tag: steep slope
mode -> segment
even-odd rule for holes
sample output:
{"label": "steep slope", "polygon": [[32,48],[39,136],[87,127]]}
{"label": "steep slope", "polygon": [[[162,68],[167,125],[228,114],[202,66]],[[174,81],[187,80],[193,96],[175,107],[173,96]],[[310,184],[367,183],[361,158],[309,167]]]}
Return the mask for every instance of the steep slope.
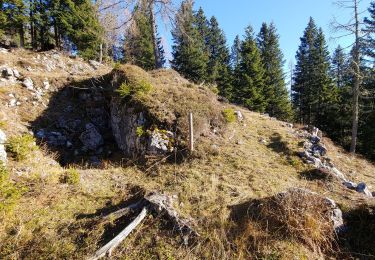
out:
{"label": "steep slope", "polygon": [[[171,225],[161,216],[149,216],[112,254],[112,258],[141,259],[206,259],[293,258],[314,259],[331,257],[339,259],[373,254],[373,241],[374,219],[370,209],[374,206],[373,199],[344,187],[340,181],[329,176],[323,176],[312,166],[304,163],[299,155],[306,140],[302,127],[291,128],[289,124],[230,104],[219,102],[215,94],[206,88],[189,83],[173,71],[164,70],[147,73],[132,66],[116,67],[115,71],[105,66],[91,67],[80,60],[68,58],[58,53],[35,53],[22,51],[0,53],[0,67],[16,68],[22,76],[18,79],[3,79],[0,88],[1,111],[0,116],[0,128],[7,136],[8,157],[7,170],[10,174],[14,196],[1,196],[14,198],[5,211],[1,206],[0,259],[87,258],[121,231],[135,215],[103,219],[107,215],[139,199],[145,192],[156,191],[170,195],[175,201],[174,205],[181,215],[191,219],[200,236],[187,245]],[[260,219],[250,218],[259,210],[259,206],[273,199],[275,195],[291,188],[303,188],[334,200],[342,210],[349,231],[339,235],[328,251],[318,238],[320,228],[300,219],[294,220],[312,225],[301,234],[311,234],[313,244],[298,236],[276,235],[266,213]],[[124,149],[116,148],[115,141],[122,142],[112,134],[113,125],[101,125],[114,104],[121,110],[126,105],[133,110],[140,107],[150,123],[134,124],[131,133],[148,140],[152,135],[143,136],[144,132],[169,131],[181,138],[176,153],[158,150],[157,156],[148,154],[140,163],[133,155],[129,160]],[[353,182],[365,182],[370,190],[375,190],[374,165],[358,156],[352,156],[323,137],[328,156],[339,170]],[[129,88],[129,72],[139,81],[141,73],[154,88],[135,95],[116,91],[126,82]],[[186,153],[187,114],[191,110],[198,122],[195,153]],[[27,89],[22,82],[29,77],[34,82],[34,89]],[[37,139],[37,146],[30,137],[13,139],[31,132]],[[52,61],[73,65],[47,68]],[[295,215],[302,218],[311,212],[302,209]],[[76,73],[68,68],[82,65],[82,72]],[[115,72],[126,78],[112,81]],[[302,205],[317,197],[308,195]],[[93,124],[96,133],[86,128],[87,124]],[[42,89],[43,95],[36,99],[38,89]],[[180,114],[180,124],[176,123],[176,114]],[[44,79],[47,78],[50,86],[46,89]],[[130,111],[126,110],[119,116],[127,116]],[[39,62],[38,55],[48,59]],[[93,150],[86,144],[87,139],[93,146]],[[332,223],[328,224],[329,229],[333,235]],[[67,124],[78,119],[77,125]],[[241,222],[234,216],[240,214]],[[21,152],[25,158],[18,157]],[[241,205],[247,206],[239,211]]]}

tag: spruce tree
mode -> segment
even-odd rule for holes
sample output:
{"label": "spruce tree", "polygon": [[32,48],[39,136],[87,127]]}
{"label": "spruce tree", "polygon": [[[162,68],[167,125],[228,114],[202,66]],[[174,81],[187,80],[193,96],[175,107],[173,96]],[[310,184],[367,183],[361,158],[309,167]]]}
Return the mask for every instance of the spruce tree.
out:
{"label": "spruce tree", "polygon": [[234,40],[233,44],[231,48],[231,55],[230,57],[231,61],[231,65],[232,69],[235,69],[238,65],[241,59],[240,53],[241,49],[241,41],[239,35],[237,35]]}
{"label": "spruce tree", "polygon": [[230,57],[229,50],[226,43],[226,39],[224,33],[220,28],[215,16],[210,19],[209,27],[207,43],[207,47],[209,52],[209,58],[207,70],[208,72],[207,80],[211,83],[217,84],[219,90],[219,94],[229,99],[231,98],[232,87],[231,84],[231,78]]}
{"label": "spruce tree", "polygon": [[195,82],[201,82],[206,79],[208,56],[205,50],[205,42],[198,30],[195,22],[195,18],[193,12],[193,2],[188,0],[182,2],[181,6],[176,15],[176,25],[172,32],[173,40],[172,52],[173,58],[171,62],[172,68],[177,71],[185,77]]}
{"label": "spruce tree", "polygon": [[132,23],[125,36],[124,53],[125,62],[128,62],[141,67],[146,70],[151,70],[155,68],[155,61],[153,45],[152,38],[151,23],[149,10],[148,5],[145,1],[141,1],[139,5],[134,9],[133,19]]}
{"label": "spruce tree", "polygon": [[265,71],[264,78],[265,84],[264,93],[265,99],[267,103],[266,112],[270,114],[271,116],[286,120],[291,118],[292,111],[288,93],[286,87],[283,69],[284,59],[279,44],[279,37],[277,33],[276,28],[272,22],[269,26],[265,23],[263,23],[259,35],[258,33],[257,42]]}
{"label": "spruce tree", "polygon": [[373,60],[374,63],[375,61],[375,1],[372,1],[368,10],[370,17],[366,17],[365,19],[365,23],[366,27],[365,30],[367,34],[368,32],[368,36],[365,42],[366,50],[366,54],[370,56]]}
{"label": "spruce tree", "polygon": [[235,70],[235,79],[234,98],[235,102],[243,105],[252,110],[260,112],[264,112],[266,108],[266,103],[264,95],[264,73],[265,73],[262,62],[260,53],[257,47],[254,37],[252,27],[248,26],[245,31],[244,41],[242,42],[240,51],[241,59]]}
{"label": "spruce tree", "polygon": [[317,126],[329,132],[335,130],[336,126],[334,121],[338,112],[338,91],[330,76],[330,56],[323,31],[319,28],[313,51],[313,56],[314,66],[312,86],[316,96],[312,96],[313,108],[314,119],[313,123]]}
{"label": "spruce tree", "polygon": [[345,83],[345,75],[348,73],[347,68],[346,55],[342,47],[339,45],[334,51],[332,58],[331,74],[337,88],[339,88],[339,89],[343,87]]}
{"label": "spruce tree", "polygon": [[315,22],[311,17],[305,30],[299,47],[296,56],[296,65],[294,71],[292,90],[292,101],[295,109],[297,113],[297,121],[304,124],[309,124],[313,123],[312,116],[312,107],[314,103],[314,99],[315,95],[313,87],[314,56],[313,53],[318,32]]}

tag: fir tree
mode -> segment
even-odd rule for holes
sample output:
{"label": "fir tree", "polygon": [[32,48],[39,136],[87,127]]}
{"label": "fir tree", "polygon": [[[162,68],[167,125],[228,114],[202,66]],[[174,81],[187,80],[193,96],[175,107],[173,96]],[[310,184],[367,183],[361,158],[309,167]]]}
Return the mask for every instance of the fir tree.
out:
{"label": "fir tree", "polygon": [[205,50],[205,43],[196,26],[193,11],[193,2],[188,0],[182,2],[181,6],[176,15],[176,25],[172,32],[173,42],[172,51],[173,59],[171,62],[173,70],[174,69],[187,78],[195,82],[203,82],[206,78],[208,56]]}
{"label": "fir tree", "polygon": [[240,53],[241,49],[241,41],[239,35],[237,35],[234,40],[233,44],[231,48],[231,55],[230,57],[231,61],[231,65],[232,69],[235,69],[238,65],[241,59]]}
{"label": "fir tree", "polygon": [[230,59],[229,50],[226,43],[226,39],[223,31],[219,28],[219,24],[214,16],[210,19],[207,45],[209,53],[208,72],[208,81],[212,83],[217,84],[219,91],[220,95],[224,96],[229,99],[231,98],[232,87],[231,84],[231,76]]}
{"label": "fir tree", "polygon": [[286,120],[286,119],[290,119],[292,112],[291,106],[285,82],[283,70],[283,63],[284,65],[283,55],[280,49],[279,42],[279,37],[273,22],[269,26],[264,22],[258,35],[257,40],[258,47],[260,51],[265,71],[264,78],[265,83],[264,94],[267,103],[266,112],[270,114],[271,116]]}
{"label": "fir tree", "polygon": [[150,15],[148,5],[145,1],[141,1],[139,5],[134,9],[133,20],[132,24],[127,32],[125,38],[124,51],[124,55],[125,61],[141,67],[146,70],[151,70],[155,68],[155,62],[154,51],[153,47]]}
{"label": "fir tree", "polygon": [[375,61],[375,1],[372,1],[368,10],[370,17],[366,17],[365,20],[366,27],[365,30],[367,34],[368,32],[368,36],[366,40],[366,54],[370,56],[373,60],[374,63]]}
{"label": "fir tree", "polygon": [[312,87],[313,83],[313,64],[314,60],[313,51],[315,47],[315,42],[317,37],[318,31],[314,21],[311,17],[308,25],[305,30],[302,38],[300,39],[301,43],[297,52],[296,57],[297,62],[294,71],[293,83],[292,88],[292,101],[294,106],[297,113],[297,118],[300,123],[308,124],[312,124],[312,112],[313,98],[315,94]]}
{"label": "fir tree", "polygon": [[266,104],[264,94],[264,70],[259,50],[258,49],[253,34],[253,30],[251,26],[247,26],[245,33],[244,40],[241,45],[241,49],[240,54],[242,59],[235,70],[235,74],[236,82],[235,80],[234,99],[237,103],[245,105],[249,109],[260,112],[264,112],[266,108]]}

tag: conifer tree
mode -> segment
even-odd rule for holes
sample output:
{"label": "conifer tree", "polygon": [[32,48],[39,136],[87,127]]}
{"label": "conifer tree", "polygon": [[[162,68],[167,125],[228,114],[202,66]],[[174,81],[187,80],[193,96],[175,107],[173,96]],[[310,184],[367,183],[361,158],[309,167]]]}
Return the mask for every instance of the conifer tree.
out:
{"label": "conifer tree", "polygon": [[284,60],[283,59],[283,55],[280,49],[279,42],[279,37],[277,33],[276,28],[272,22],[269,26],[264,22],[258,35],[257,40],[258,47],[260,51],[263,65],[265,70],[264,79],[265,83],[264,94],[267,103],[266,112],[270,114],[271,116],[286,120],[290,119],[292,112],[291,105],[286,87],[283,69]]}
{"label": "conifer tree", "polygon": [[240,54],[241,58],[240,62],[235,70],[235,74],[236,82],[235,80],[234,98],[235,102],[243,105],[252,110],[260,112],[264,112],[266,108],[266,103],[264,95],[264,70],[259,50],[258,49],[253,34],[253,30],[251,26],[248,26],[245,31],[244,41],[242,42]]}
{"label": "conifer tree", "polygon": [[154,51],[153,47],[150,15],[147,3],[143,0],[134,10],[133,21],[125,37],[124,51],[124,55],[125,61],[141,67],[146,70],[151,70],[155,68],[155,62]]}
{"label": "conifer tree", "polygon": [[347,68],[346,56],[344,51],[342,47],[339,45],[335,50],[332,57],[332,61],[331,72],[332,78],[333,78],[337,88],[341,88],[344,87],[345,81],[345,75],[348,73]]}
{"label": "conifer tree", "polygon": [[241,41],[239,35],[237,35],[234,40],[233,44],[231,48],[231,55],[230,57],[231,61],[231,65],[232,69],[235,69],[238,65],[241,59],[240,55],[241,45]]}
{"label": "conifer tree", "polygon": [[313,120],[312,119],[312,109],[313,103],[314,91],[312,87],[313,83],[313,71],[314,67],[313,64],[314,60],[313,51],[315,47],[315,42],[317,37],[318,31],[314,20],[311,17],[307,26],[301,39],[301,43],[297,52],[296,57],[296,65],[294,71],[293,83],[292,88],[292,101],[295,109],[297,113],[297,119],[300,123],[307,124],[311,124]]}
{"label": "conifer tree", "polygon": [[375,1],[372,1],[368,10],[370,17],[366,17],[365,20],[365,26],[366,24],[365,32],[368,33],[368,36],[366,40],[366,54],[370,56],[373,60],[374,63],[375,61]]}
{"label": "conifer tree", "polygon": [[199,32],[195,23],[195,18],[193,12],[193,2],[188,0],[182,2],[181,6],[176,15],[176,25],[172,32],[173,40],[172,52],[173,58],[171,62],[173,70],[174,69],[187,78],[195,82],[203,82],[206,78],[208,56],[205,50],[205,43]]}
{"label": "conifer tree", "polygon": [[224,96],[229,99],[230,99],[232,89],[231,82],[231,78],[230,57],[229,50],[226,43],[226,39],[223,31],[219,28],[219,24],[214,16],[210,20],[209,27],[207,43],[207,47],[209,52],[209,58],[207,71],[208,81],[212,83],[217,84],[219,91],[220,95]]}

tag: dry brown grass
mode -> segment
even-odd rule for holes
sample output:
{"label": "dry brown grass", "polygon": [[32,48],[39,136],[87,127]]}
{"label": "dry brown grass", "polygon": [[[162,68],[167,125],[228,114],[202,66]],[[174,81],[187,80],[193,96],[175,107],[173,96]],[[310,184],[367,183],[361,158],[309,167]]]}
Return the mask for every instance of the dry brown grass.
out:
{"label": "dry brown grass", "polygon": [[169,130],[173,131],[177,130],[185,140],[188,135],[188,115],[191,111],[194,116],[194,120],[195,136],[207,135],[211,132],[212,128],[219,128],[223,126],[225,122],[222,112],[223,107],[217,100],[217,96],[207,88],[198,86],[190,83],[175,72],[171,70],[160,70],[149,73],[135,66],[129,65],[123,65],[113,71],[115,77],[114,84],[116,89],[124,82],[145,81],[150,82],[153,87],[151,92],[131,100],[140,104],[149,115],[150,119],[158,125],[162,125]]}

